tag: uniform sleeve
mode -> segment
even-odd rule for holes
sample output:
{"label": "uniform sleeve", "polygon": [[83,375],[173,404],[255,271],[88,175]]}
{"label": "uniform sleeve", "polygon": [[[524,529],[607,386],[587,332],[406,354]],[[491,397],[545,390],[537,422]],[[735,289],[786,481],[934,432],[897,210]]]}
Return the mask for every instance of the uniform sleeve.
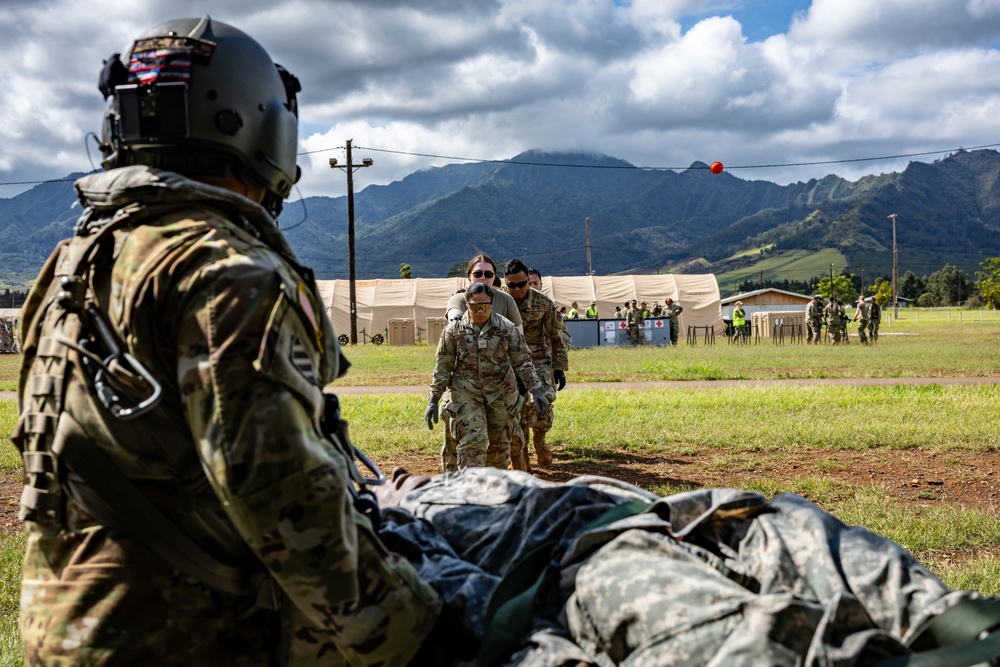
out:
{"label": "uniform sleeve", "polygon": [[406,665],[432,628],[439,609],[438,597],[408,563],[388,552],[375,535],[369,521],[354,509],[347,474],[348,459],[321,434],[322,380],[317,375],[323,341],[312,318],[304,314],[282,284],[276,258],[261,250],[258,255],[232,255],[209,265],[184,284],[185,304],[175,325],[179,383],[186,417],[209,481],[236,529],[270,572],[301,616],[332,634],[338,651],[352,664]]}
{"label": "uniform sleeve", "polygon": [[548,338],[547,344],[549,344],[552,358],[552,366],[553,370],[568,370],[568,349],[566,345],[566,338],[562,334],[562,330],[565,326],[558,316],[553,304],[546,314],[544,324],[545,330],[545,334]]}
{"label": "uniform sleeve", "polygon": [[520,332],[515,328],[511,328],[508,333],[508,355],[511,366],[527,390],[531,391],[540,385],[531,358],[529,350]]}
{"label": "uniform sleeve", "polygon": [[452,309],[457,309],[463,312],[467,309],[464,292],[457,292],[450,297],[446,307],[446,315]]}
{"label": "uniform sleeve", "polygon": [[446,328],[439,341],[436,354],[436,360],[430,390],[432,396],[437,399],[441,397],[447,388],[454,370],[456,359],[456,350],[455,329],[453,325]]}

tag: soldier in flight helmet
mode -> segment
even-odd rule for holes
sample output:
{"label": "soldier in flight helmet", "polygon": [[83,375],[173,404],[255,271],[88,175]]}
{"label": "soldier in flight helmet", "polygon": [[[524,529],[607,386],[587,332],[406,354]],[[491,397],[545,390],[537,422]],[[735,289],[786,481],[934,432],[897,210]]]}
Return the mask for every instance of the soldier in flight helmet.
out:
{"label": "soldier in flight helmet", "polygon": [[165,22],[141,34],[127,55],[106,60],[99,87],[108,103],[103,126],[104,169],[75,182],[84,211],[71,238],[59,244],[37,279],[22,314],[23,364],[18,396],[21,413],[12,438],[23,454],[26,483],[20,509],[29,531],[23,568],[20,626],[26,665],[82,664],[129,665],[423,664],[417,652],[435,626],[440,598],[409,563],[391,557],[375,531],[380,518],[359,475],[335,398],[321,390],[348,368],[311,275],[299,262],[275,225],[275,216],[296,179],[297,81],[243,31],[206,17]]}

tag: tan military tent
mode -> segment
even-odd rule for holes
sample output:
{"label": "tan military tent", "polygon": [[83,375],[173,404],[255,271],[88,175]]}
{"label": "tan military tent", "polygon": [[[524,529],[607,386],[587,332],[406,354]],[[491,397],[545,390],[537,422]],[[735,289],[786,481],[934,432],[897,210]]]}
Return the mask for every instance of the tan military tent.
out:
{"label": "tan military tent", "polygon": [[[718,284],[714,275],[664,275],[543,277],[543,291],[559,305],[568,307],[577,300],[581,313],[596,299],[600,318],[613,317],[614,307],[632,299],[663,304],[668,296],[684,308],[680,321],[682,333],[690,325],[713,325],[718,336],[724,332]],[[426,329],[428,317],[444,317],[447,301],[454,293],[469,284],[466,278],[418,279],[385,279],[356,281],[357,323],[359,337],[363,330],[368,336],[384,332],[390,319],[413,318],[417,327]],[[345,280],[318,281],[319,290],[337,334],[350,332],[349,307],[349,281]]]}

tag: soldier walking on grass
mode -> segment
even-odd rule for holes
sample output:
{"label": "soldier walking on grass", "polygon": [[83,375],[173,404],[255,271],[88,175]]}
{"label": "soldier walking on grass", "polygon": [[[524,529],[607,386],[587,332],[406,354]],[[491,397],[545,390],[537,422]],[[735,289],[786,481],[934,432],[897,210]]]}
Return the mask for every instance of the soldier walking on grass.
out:
{"label": "soldier walking on grass", "polygon": [[868,326],[869,340],[873,343],[877,341],[882,313],[882,308],[874,299],[873,300],[869,308],[869,317]]}
{"label": "soldier walking on grass", "polygon": [[[554,302],[542,293],[528,287],[527,267],[519,259],[513,259],[506,265],[504,273],[505,288],[517,303],[523,323],[525,341],[530,350],[532,362],[543,393],[550,405],[556,401],[556,392],[567,386],[565,373],[568,368],[568,347],[561,332],[565,325],[559,319]],[[541,415],[533,399],[526,398],[523,409],[517,419],[519,427],[512,429],[511,450],[511,463],[514,469],[530,471],[528,443],[530,433],[533,437],[533,444],[539,465],[546,466],[552,462],[552,455],[546,440],[546,435],[553,425],[554,411],[551,407]]]}
{"label": "soldier walking on grass", "polygon": [[836,297],[831,296],[824,310],[826,317],[828,332],[834,346],[840,344],[842,333],[842,310]]}
{"label": "soldier walking on grass", "polygon": [[821,333],[823,321],[824,311],[822,303],[822,297],[815,294],[806,307],[807,344],[812,343],[817,344],[821,343]]}
{"label": "soldier walking on grass", "polygon": [[857,322],[859,341],[864,345],[868,343],[866,333],[869,323],[869,312],[868,305],[863,295],[860,296],[856,305],[856,311],[852,321]]}

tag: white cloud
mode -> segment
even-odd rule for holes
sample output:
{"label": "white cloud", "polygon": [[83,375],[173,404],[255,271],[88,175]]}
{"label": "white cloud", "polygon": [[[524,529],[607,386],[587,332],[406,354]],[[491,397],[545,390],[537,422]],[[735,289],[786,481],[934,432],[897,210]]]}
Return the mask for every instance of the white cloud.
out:
{"label": "white cloud", "polygon": [[[1000,104],[1000,0],[814,0],[807,10],[787,17],[788,32],[754,42],[734,15],[748,6],[735,0],[492,0],[472,3],[461,0],[210,0],[151,0],[137,5],[120,0],[38,0],[0,9],[0,182],[52,178],[90,168],[83,136],[98,129],[104,104],[95,86],[102,58],[127,47],[141,31],[168,18],[204,13],[244,29],[301,79],[302,150],[321,150],[345,143],[408,152],[501,159],[531,148],[599,151],[645,166],[686,166],[695,160],[741,166],[873,157],[998,142],[994,121]],[[737,176],[788,182],[836,172],[849,177],[900,168],[906,160],[738,171]],[[376,167],[358,174],[359,186],[393,180],[442,160],[372,152]],[[345,187],[326,165],[333,152],[303,156],[303,194],[341,194]],[[17,188],[0,188],[0,196],[12,196]]]}

